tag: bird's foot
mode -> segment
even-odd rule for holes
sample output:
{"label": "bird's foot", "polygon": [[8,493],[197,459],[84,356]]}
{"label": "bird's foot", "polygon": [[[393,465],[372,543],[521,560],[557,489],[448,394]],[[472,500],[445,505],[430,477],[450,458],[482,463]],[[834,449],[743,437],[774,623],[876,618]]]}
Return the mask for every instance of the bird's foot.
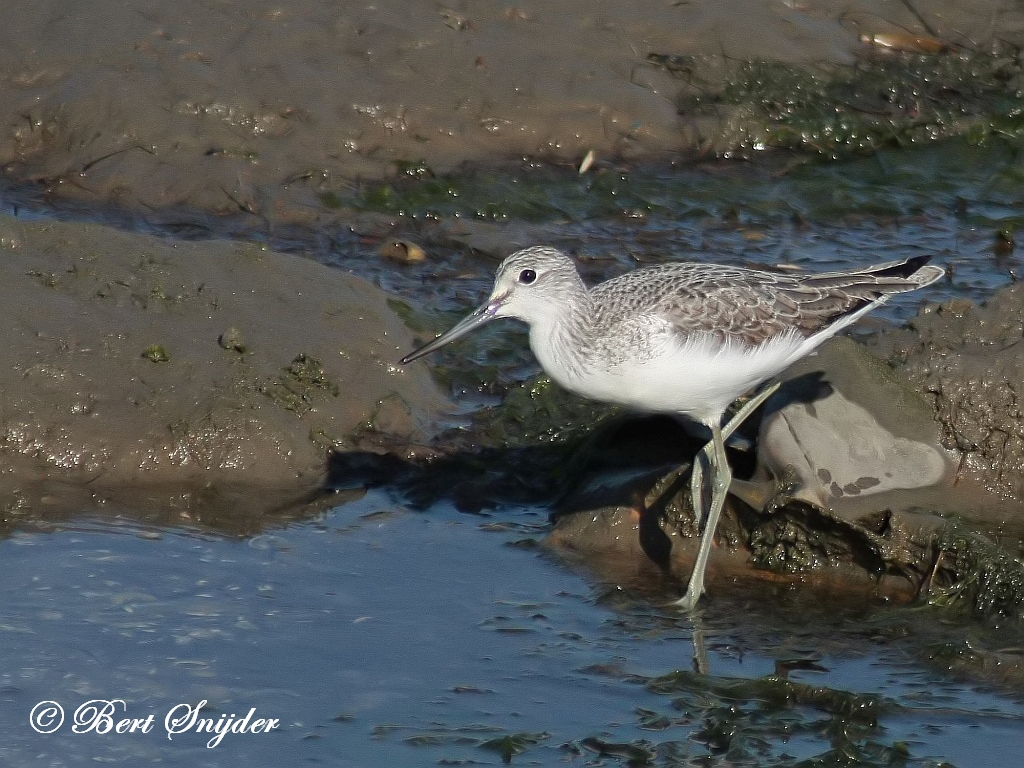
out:
{"label": "bird's foot", "polygon": [[693,612],[697,607],[702,595],[702,589],[698,592],[688,588],[683,597],[668,604],[672,607],[678,608],[685,612]]}

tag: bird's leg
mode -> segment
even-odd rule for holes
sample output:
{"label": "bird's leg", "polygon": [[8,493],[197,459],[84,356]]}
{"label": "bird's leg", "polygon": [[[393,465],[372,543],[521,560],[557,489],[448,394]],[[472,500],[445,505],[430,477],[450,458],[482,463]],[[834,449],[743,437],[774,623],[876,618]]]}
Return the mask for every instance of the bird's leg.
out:
{"label": "bird's leg", "polygon": [[711,451],[707,452],[711,490],[711,502],[703,529],[698,552],[685,595],[674,604],[686,610],[693,610],[704,591],[704,576],[712,542],[731,478],[731,474],[725,454],[722,428],[712,422],[711,426],[712,432]]}
{"label": "bird's leg", "polygon": [[722,433],[723,441],[729,438],[734,431],[766,400],[779,389],[780,383],[775,382],[760,390],[741,406],[730,420],[722,428]]}
{"label": "bird's leg", "polygon": [[673,604],[687,610],[694,610],[704,590],[704,576],[712,542],[732,477],[725,450],[724,440],[736,430],[751,413],[778,389],[779,383],[774,383],[759,392],[743,405],[723,428],[713,422],[709,424],[712,432],[712,440],[696,455],[691,473],[691,498],[695,515],[704,516],[702,473],[698,473],[698,479],[695,483],[692,476],[699,466],[702,454],[706,457],[711,483],[711,502],[703,528],[698,553],[686,592],[682,598]]}
{"label": "bird's leg", "polygon": [[[705,510],[704,497],[702,455],[704,460],[710,462],[712,443],[708,442],[694,457],[691,469],[691,506],[699,529],[703,530],[702,524]],[[779,383],[775,382],[761,390],[753,396],[743,405],[722,429],[723,442],[728,439],[737,428],[769,397],[779,388]]]}
{"label": "bird's leg", "polygon": [[711,461],[708,451],[709,443],[694,455],[692,462],[690,483],[691,499],[691,506],[698,531],[703,529],[704,516],[706,510],[704,502],[703,461]]}

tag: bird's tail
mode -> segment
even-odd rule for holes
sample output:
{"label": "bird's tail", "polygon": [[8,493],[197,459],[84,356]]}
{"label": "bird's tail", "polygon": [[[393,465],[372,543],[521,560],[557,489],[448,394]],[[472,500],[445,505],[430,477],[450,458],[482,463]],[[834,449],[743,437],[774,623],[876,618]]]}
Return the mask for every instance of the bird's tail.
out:
{"label": "bird's tail", "polygon": [[941,267],[929,265],[930,254],[878,264],[861,269],[845,272],[824,273],[812,276],[806,280],[808,285],[821,289],[838,289],[872,303],[889,295],[912,291],[929,285],[940,279],[945,273]]}

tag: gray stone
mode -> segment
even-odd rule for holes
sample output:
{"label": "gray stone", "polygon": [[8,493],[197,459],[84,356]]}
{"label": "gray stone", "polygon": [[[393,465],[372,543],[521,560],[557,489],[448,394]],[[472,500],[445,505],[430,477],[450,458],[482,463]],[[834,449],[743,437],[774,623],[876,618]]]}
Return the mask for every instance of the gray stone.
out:
{"label": "gray stone", "polygon": [[830,341],[817,354],[800,362],[787,372],[788,381],[767,403],[758,443],[759,461],[774,477],[791,476],[798,482],[789,492],[793,497],[838,513],[847,503],[894,491],[935,486],[950,478],[954,466],[939,441],[939,429],[928,403],[896,377],[888,366],[847,337]]}

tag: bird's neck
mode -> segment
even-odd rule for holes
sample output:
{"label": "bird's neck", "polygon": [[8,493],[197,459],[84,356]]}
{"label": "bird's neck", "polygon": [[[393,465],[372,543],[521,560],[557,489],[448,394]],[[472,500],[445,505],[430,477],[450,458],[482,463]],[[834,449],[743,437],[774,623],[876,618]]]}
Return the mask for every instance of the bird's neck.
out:
{"label": "bird's neck", "polygon": [[579,374],[587,341],[590,336],[593,323],[593,301],[588,290],[581,284],[580,289],[560,297],[560,301],[552,303],[542,317],[535,320],[530,324],[530,346],[547,375],[562,385]]}

